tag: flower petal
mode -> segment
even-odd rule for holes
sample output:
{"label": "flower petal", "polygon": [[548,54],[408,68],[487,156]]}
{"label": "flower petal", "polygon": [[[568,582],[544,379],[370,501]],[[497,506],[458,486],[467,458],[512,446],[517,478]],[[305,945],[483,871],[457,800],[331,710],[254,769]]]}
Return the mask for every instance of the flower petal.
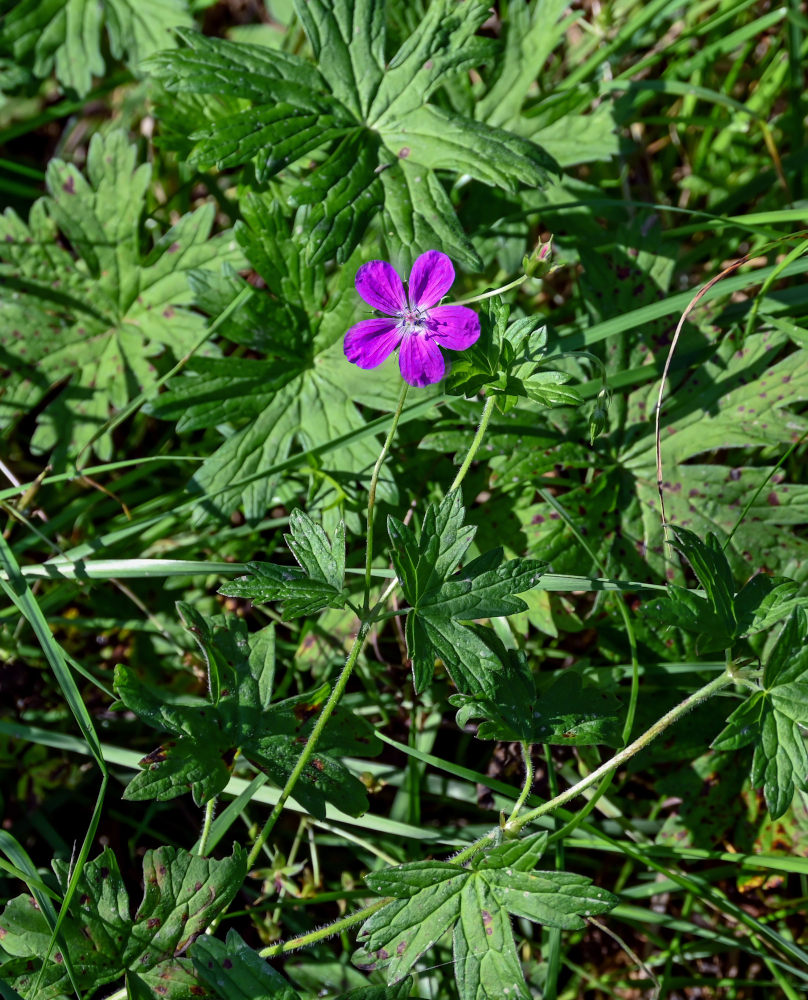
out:
{"label": "flower petal", "polygon": [[409,334],[403,338],[399,355],[399,361],[401,373],[405,381],[413,386],[425,386],[439,382],[445,375],[445,364],[439,348],[432,338],[418,334]]}
{"label": "flower petal", "polygon": [[344,354],[349,361],[364,369],[372,369],[383,363],[398,345],[403,334],[399,328],[396,320],[385,318],[374,318],[359,322],[347,331],[344,343]]}
{"label": "flower petal", "polygon": [[356,291],[367,303],[383,312],[394,315],[407,308],[407,301],[401,279],[391,264],[385,261],[374,260],[364,264],[358,269],[355,280]]}
{"label": "flower petal", "polygon": [[478,314],[473,310],[463,306],[449,305],[430,309],[427,323],[430,334],[440,345],[449,349],[458,351],[466,349],[476,342],[480,335],[480,322]]}
{"label": "flower petal", "polygon": [[414,263],[409,280],[409,296],[412,307],[424,309],[436,305],[449,290],[455,279],[455,272],[450,257],[438,251],[430,250],[418,257]]}

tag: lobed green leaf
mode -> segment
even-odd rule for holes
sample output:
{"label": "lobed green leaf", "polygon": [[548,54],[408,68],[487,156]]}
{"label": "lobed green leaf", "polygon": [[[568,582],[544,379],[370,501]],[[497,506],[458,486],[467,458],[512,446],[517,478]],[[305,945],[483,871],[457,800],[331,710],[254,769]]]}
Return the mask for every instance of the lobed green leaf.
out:
{"label": "lobed green leaf", "polygon": [[725,727],[712,744],[716,750],[738,749],[751,743],[754,747],[751,774],[753,785],[762,787],[771,817],[775,820],[785,813],[791,803],[795,789],[808,790],[808,754],[802,732],[808,725],[808,646],[805,642],[808,627],[803,610],[794,609],[785,623],[764,667],[762,690],[748,697],[730,716]]}
{"label": "lobed green leaf", "polygon": [[458,708],[457,725],[463,727],[473,719],[482,719],[478,726],[477,735],[479,739],[517,741],[533,744],[619,746],[621,742],[620,702],[614,695],[598,688],[584,687],[581,677],[576,671],[568,670],[558,673],[547,688],[539,692],[536,685],[536,679],[529,669],[523,652],[502,653],[508,664],[507,682],[492,693],[468,691],[450,696],[450,703]]}
{"label": "lobed green leaf", "polygon": [[[219,860],[197,857],[179,848],[167,847],[147,851],[143,857],[144,897],[134,916],[115,855],[109,847],[83,867],[71,907],[62,927],[63,939],[81,989],[91,992],[125,974],[133,996],[144,996],[144,989],[161,986],[160,995],[176,1000],[193,994],[203,996],[189,961],[177,956],[227,907],[246,878],[246,854],[235,844],[231,857]],[[71,989],[63,955],[56,949],[43,969],[41,956],[47,953],[51,933],[44,916],[30,896],[19,896],[9,902],[0,916],[4,952],[17,957],[0,965],[2,977],[30,1000],[50,1000]],[[56,860],[53,867],[63,888],[68,885],[69,864]],[[38,978],[39,989],[32,991]]]}
{"label": "lobed green leaf", "polygon": [[[583,917],[608,911],[618,902],[610,893],[592,886],[588,878],[563,872],[531,872],[532,867],[546,841],[545,833],[527,838],[521,847],[516,844],[501,845],[487,852],[472,868],[445,862],[414,862],[367,875],[366,880],[373,890],[396,898],[376,912],[361,927],[358,938],[364,944],[353,960],[364,967],[384,970],[388,983],[397,983],[448,930],[453,929],[456,979],[462,1000],[496,1000],[504,995],[530,996],[517,957],[508,912],[548,926],[572,929],[584,926]],[[509,857],[515,862],[511,867],[503,867]]]}
{"label": "lobed green leaf", "polygon": [[[271,703],[274,680],[274,631],[271,626],[248,638],[245,622],[232,616],[207,620],[189,613],[186,605],[182,612],[210,661],[219,661],[219,700],[192,704],[166,704],[122,664],[116,668],[114,689],[125,706],[155,727],[175,736],[139,761],[142,771],[129,783],[123,797],[132,800],[170,800],[190,790],[198,806],[206,803],[228,785],[238,753],[282,787],[297,762],[331,688],[326,684],[314,691]],[[296,786],[295,796],[303,807],[323,819],[327,801],[358,816],[368,809],[365,787],[338,758],[348,755],[373,755],[382,749],[369,723],[339,706],[333,713],[313,755]]]}

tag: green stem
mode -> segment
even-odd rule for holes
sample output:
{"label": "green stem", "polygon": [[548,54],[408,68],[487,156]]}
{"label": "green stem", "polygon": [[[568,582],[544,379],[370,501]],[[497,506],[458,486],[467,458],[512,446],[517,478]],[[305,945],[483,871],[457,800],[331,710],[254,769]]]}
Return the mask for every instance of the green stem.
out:
{"label": "green stem", "polygon": [[215,795],[206,804],[203,826],[198,846],[198,855],[203,858],[206,854],[207,842],[208,838],[215,813],[216,801]]}
{"label": "green stem", "polygon": [[[407,614],[411,610],[407,607],[405,607],[381,613],[372,613],[372,619],[374,624]],[[381,598],[378,603],[379,605],[383,604]]]}
{"label": "green stem", "polygon": [[[699,689],[663,716],[634,742],[575,785],[519,818],[510,818],[503,829],[512,836],[517,835],[523,827],[539,817],[560,807],[615,769],[650,743],[667,728],[699,703],[707,699],[723,688],[735,683],[737,679],[729,669],[715,679]],[[318,930],[262,950],[259,954],[264,958],[274,957],[319,941],[348,929],[391,901],[385,898],[376,901],[368,907]],[[462,865],[496,839],[500,831],[496,827],[449,859],[453,864]],[[529,756],[523,743],[523,753]],[[519,802],[525,798],[524,789]],[[527,781],[525,787],[529,789],[530,785]]]}
{"label": "green stem", "polygon": [[[514,810],[504,829],[512,835],[518,834],[524,826],[543,815],[554,810],[575,797],[643,749],[667,728],[694,707],[720,690],[736,682],[736,677],[728,670],[695,692],[663,716],[634,742],[575,785],[519,818],[515,816],[521,803],[527,798],[532,781],[527,781]],[[380,899],[366,908],[323,928],[262,950],[259,955],[264,958],[271,958],[319,941],[348,929],[388,903],[390,899]],[[491,831],[458,853],[451,859],[454,864],[461,865],[480,852],[499,833],[498,829]],[[529,757],[529,747],[522,743],[527,770]],[[362,629],[351,655],[358,649]],[[252,852],[257,853],[258,841]],[[362,628],[370,628],[364,623]]]}
{"label": "green stem", "polygon": [[252,867],[290,796],[295,785],[311,758],[327,723],[343,694],[371,627],[373,616],[370,610],[370,601],[373,523],[376,489],[381,468],[390,448],[403,408],[409,386],[404,382],[385,442],[372,472],[368,500],[364,607],[360,627],[345,664],[294,768],[288,778],[279,798],[268,819],[255,841],[248,857],[248,867]]}
{"label": "green stem", "polygon": [[362,622],[351,650],[334,688],[322,711],[294,768],[289,776],[277,802],[253,846],[248,857],[248,868],[252,867],[291,794],[297,781],[311,758],[318,742],[330,717],[343,694],[356,662],[361,652],[370,629],[370,622]]}
{"label": "green stem", "polygon": [[485,848],[490,841],[496,843],[496,838],[500,831],[498,827],[490,831],[481,838],[471,844],[453,856],[449,860],[455,864],[462,865]]}
{"label": "green stem", "polygon": [[360,910],[324,927],[292,939],[269,946],[258,953],[264,959],[274,958],[336,935],[365,920],[376,911],[391,902],[391,898],[381,898]]}
{"label": "green stem", "polygon": [[486,430],[494,409],[494,401],[495,397],[489,396],[486,400],[481,416],[477,431],[466,456],[450,488],[450,492],[458,488],[462,482],[476,455],[482,442]]}
{"label": "green stem", "polygon": [[375,509],[375,499],[378,480],[381,469],[388,452],[400,418],[409,386],[404,382],[390,428],[381,452],[374,467],[369,488],[367,516],[367,534],[366,549],[364,609],[366,616],[370,609],[370,600],[373,530],[373,521]]}
{"label": "green stem", "polygon": [[737,679],[728,671],[724,671],[721,675],[698,690],[668,712],[633,742],[577,783],[547,802],[535,808],[513,822],[507,824],[505,829],[513,835],[519,832],[524,826],[573,799],[642,750],[666,729],[698,704],[707,699],[723,688],[735,683]]}
{"label": "green stem", "polygon": [[515,803],[507,823],[510,823],[515,820],[524,804],[531,792],[534,779],[534,768],[529,745],[526,741],[521,741],[521,745],[523,760],[525,768],[525,779],[523,788]]}
{"label": "green stem", "polygon": [[484,300],[508,291],[519,286],[527,280],[528,275],[523,275],[509,283],[496,289],[453,303],[453,305],[465,305]]}
{"label": "green stem", "polygon": [[[737,665],[728,659],[729,669],[718,678],[700,689],[665,715],[633,744],[583,781],[517,821],[509,832],[515,834],[539,815],[557,809],[562,818],[575,819],[570,813],[562,808],[562,803],[599,779],[605,767],[615,767],[649,743],[666,728],[698,703],[710,697],[722,688],[738,682]],[[263,958],[270,958],[318,941],[345,930],[390,903],[392,899],[379,899],[363,910],[319,930],[284,943],[279,943],[259,952]],[[699,888],[696,883],[674,870],[669,869],[627,841],[617,842],[595,827],[586,827],[588,833],[601,841],[615,851],[625,853],[635,862],[642,862],[691,893]],[[776,940],[774,935],[724,896],[719,897],[714,894],[707,899],[711,905],[727,907],[732,916],[747,928],[768,934],[768,943],[782,944],[782,938]],[[496,843],[501,830],[498,826],[450,858],[451,863],[462,865],[488,845]],[[125,1000],[123,993],[117,993],[106,1000]]]}

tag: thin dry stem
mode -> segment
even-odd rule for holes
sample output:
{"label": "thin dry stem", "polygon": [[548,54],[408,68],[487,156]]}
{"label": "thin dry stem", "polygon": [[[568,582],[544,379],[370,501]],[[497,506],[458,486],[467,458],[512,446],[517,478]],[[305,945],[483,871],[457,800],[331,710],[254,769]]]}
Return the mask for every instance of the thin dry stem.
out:
{"label": "thin dry stem", "polygon": [[663,472],[661,450],[661,409],[665,386],[676,347],[685,322],[694,308],[707,292],[720,281],[733,273],[761,252],[757,249],[754,254],[751,253],[734,262],[705,284],[695,295],[682,314],[678,322],[664,366],[655,411],[655,443],[657,482],[663,533],[666,542],[670,545],[669,530],[665,509],[663,486]]}

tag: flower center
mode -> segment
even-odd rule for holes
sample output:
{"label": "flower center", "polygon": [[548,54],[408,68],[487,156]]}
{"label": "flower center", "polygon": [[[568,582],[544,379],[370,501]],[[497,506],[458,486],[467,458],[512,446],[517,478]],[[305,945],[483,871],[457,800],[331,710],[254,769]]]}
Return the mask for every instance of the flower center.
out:
{"label": "flower center", "polygon": [[426,312],[413,307],[402,310],[399,314],[403,324],[412,332],[420,332],[424,330],[426,325]]}

